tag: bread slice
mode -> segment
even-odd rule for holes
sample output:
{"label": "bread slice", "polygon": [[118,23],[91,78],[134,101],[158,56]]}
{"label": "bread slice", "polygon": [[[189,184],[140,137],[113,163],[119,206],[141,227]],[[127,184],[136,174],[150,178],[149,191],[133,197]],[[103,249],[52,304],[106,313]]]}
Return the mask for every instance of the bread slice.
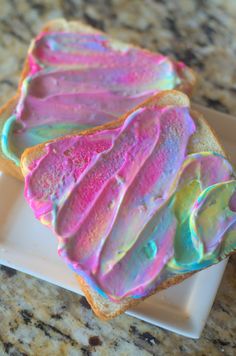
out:
{"label": "bread slice", "polygon": [[[84,34],[100,34],[105,35],[109,39],[110,39],[109,35],[106,35],[102,32],[96,29],[77,21],[67,21],[62,19],[58,19],[49,22],[42,28],[41,33],[46,33],[61,32],[68,33],[72,32]],[[24,79],[26,79],[30,72],[30,55],[34,49],[34,39],[29,48],[28,55],[25,61],[18,87],[16,95],[7,103],[0,109],[0,128],[1,136],[5,135],[2,130],[6,121],[14,112],[21,96],[22,86]],[[176,71],[181,79],[181,84],[178,85],[178,89],[191,95],[191,93],[195,85],[196,79],[195,75],[191,69],[186,66],[182,66],[180,63],[174,62],[176,67]],[[21,172],[19,167],[5,155],[3,149],[2,145],[0,145],[0,169],[4,172],[13,176],[20,179],[23,179]],[[111,39],[113,46],[119,48],[125,46],[130,49],[133,48],[139,48],[130,44],[125,44],[114,39]],[[9,141],[10,150],[14,153],[14,148],[11,142]],[[151,52],[146,51],[147,54]]]}
{"label": "bread slice", "polygon": [[[196,272],[194,271],[168,276],[147,296],[140,298],[125,297],[120,302],[113,302],[101,295],[87,283],[85,279],[80,276],[76,275],[78,281],[82,290],[95,313],[102,319],[107,320],[119,315],[148,297],[153,294],[159,291],[181,282]],[[192,111],[191,115],[194,119],[197,128],[195,133],[191,137],[188,144],[187,153],[196,153],[204,151],[212,151],[221,155],[226,156],[226,155],[221,145],[209,126],[200,114]],[[155,105],[159,107],[172,106],[180,106],[189,107],[190,103],[188,97],[183,93],[176,91],[165,91],[148,100],[138,107],[151,107]],[[35,161],[41,158],[46,152],[45,144],[40,144],[40,145],[27,149],[23,154],[21,160],[21,167],[23,175],[27,176],[35,166]],[[108,130],[119,126],[130,114],[129,112],[118,120],[103,126],[99,127],[79,133],[81,136],[108,129]],[[48,142],[53,142],[64,139],[63,138],[59,138]],[[219,261],[226,256],[220,256],[215,263]],[[235,250],[236,248],[236,241],[235,243]],[[228,254],[232,253],[231,250]],[[74,135],[79,135],[75,133]]]}

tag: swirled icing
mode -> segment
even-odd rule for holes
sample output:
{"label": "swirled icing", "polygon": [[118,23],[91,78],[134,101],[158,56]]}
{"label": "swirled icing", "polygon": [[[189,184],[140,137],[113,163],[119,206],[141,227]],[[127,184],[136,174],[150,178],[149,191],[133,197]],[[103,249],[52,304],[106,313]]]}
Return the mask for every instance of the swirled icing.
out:
{"label": "swirled icing", "polygon": [[114,120],[136,106],[149,97],[161,90],[174,88],[182,83],[182,77],[185,66],[182,62],[174,62],[160,54],[122,44],[110,39],[106,36],[99,33],[92,34],[86,33],[42,33],[36,38],[31,47],[28,56],[28,62],[29,72],[22,84],[20,97],[15,110],[11,117],[7,120],[3,129],[2,140],[2,148],[4,155],[18,164],[20,155],[26,148],[72,132],[82,130],[109,122]]}
{"label": "swirled icing", "polygon": [[184,107],[140,107],[115,128],[105,129],[85,135],[76,135],[59,139],[46,145],[44,154],[30,166],[25,182],[25,196],[37,218],[53,230],[59,241],[59,253],[74,271],[83,277],[89,284],[103,295],[116,302],[127,296],[137,298],[149,295],[165,279],[181,274],[195,271],[217,262],[236,248],[236,182],[233,178],[233,169],[226,159],[217,153],[205,152],[185,156],[189,139],[196,129],[188,109]]}

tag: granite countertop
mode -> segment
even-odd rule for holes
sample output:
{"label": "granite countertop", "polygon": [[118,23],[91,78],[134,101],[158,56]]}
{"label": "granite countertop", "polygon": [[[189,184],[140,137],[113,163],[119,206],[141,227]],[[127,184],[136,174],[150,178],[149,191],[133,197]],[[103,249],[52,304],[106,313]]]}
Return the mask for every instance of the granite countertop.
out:
{"label": "granite countertop", "polygon": [[[0,23],[0,105],[14,94],[30,39],[38,32],[43,23],[53,18],[64,17],[68,19],[79,19],[106,31],[117,38],[168,54],[184,61],[199,73],[198,87],[194,94],[194,101],[227,113],[236,114],[236,102],[235,98],[236,88],[236,2],[232,0],[225,1],[215,0],[185,0],[179,1],[155,0],[104,0],[100,1],[90,0],[45,1],[33,0],[1,0]],[[113,355],[180,355],[184,354],[197,355],[236,355],[236,255],[230,260],[207,324],[199,340],[192,340],[174,334],[125,315],[108,322],[102,322],[95,317],[85,299],[67,291],[3,266],[0,269],[0,355]]]}

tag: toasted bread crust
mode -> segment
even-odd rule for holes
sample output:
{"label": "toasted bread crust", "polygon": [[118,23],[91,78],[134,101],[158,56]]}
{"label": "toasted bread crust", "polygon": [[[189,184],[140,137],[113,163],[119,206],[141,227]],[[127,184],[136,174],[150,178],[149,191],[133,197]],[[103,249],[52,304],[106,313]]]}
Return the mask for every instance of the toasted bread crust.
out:
{"label": "toasted bread crust", "polygon": [[[49,32],[62,31],[69,32],[73,31],[76,32],[95,33],[99,33],[103,34],[103,32],[90,26],[78,21],[67,21],[63,19],[58,19],[48,22],[41,30],[41,32]],[[23,81],[27,76],[29,72],[30,67],[29,66],[28,58],[26,58],[20,78],[16,95],[0,109],[0,130],[7,119],[13,112],[18,100],[20,93],[21,89],[21,85]],[[193,71],[189,67],[185,67],[179,71],[183,80],[181,84],[177,89],[184,92],[191,94],[196,83],[196,77]],[[4,155],[0,148],[0,167],[2,171],[19,179],[23,180],[22,173],[20,167],[17,167],[14,163],[4,156]],[[107,37],[112,39],[113,43],[121,43],[121,42],[113,38],[106,34]],[[137,48],[141,48],[131,44],[127,44],[130,48],[134,47]],[[29,51],[33,44],[33,40],[29,47]],[[8,116],[2,114],[4,113],[8,113]],[[15,105],[12,105],[14,101]]]}
{"label": "toasted bread crust", "polygon": [[102,297],[99,293],[95,291],[87,284],[83,278],[78,275],[75,276],[79,283],[82,291],[94,312],[100,319],[105,320],[109,320],[114,318],[120,315],[129,309],[133,308],[141,302],[155,294],[163,290],[182,282],[196,273],[197,272],[193,272],[182,275],[175,276],[169,279],[162,283],[146,297],[138,298],[133,298],[129,297],[122,299],[121,303],[116,303]]}

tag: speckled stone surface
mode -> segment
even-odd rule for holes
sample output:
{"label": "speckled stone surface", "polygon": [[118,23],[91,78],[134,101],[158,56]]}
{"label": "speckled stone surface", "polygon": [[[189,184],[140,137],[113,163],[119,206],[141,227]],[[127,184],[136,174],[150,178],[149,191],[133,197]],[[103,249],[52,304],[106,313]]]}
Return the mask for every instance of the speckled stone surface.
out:
{"label": "speckled stone surface", "polygon": [[[194,95],[195,101],[213,108],[236,115],[236,1],[204,0],[161,1],[147,0],[139,1],[105,0],[101,1],[91,0],[43,1],[35,0],[0,0],[0,105],[14,94],[30,39],[37,33],[44,22],[57,17],[65,17],[69,19],[79,19],[106,31],[117,38],[159,51],[184,61],[199,73],[199,83]],[[62,289],[2,266],[0,270],[0,355],[43,355],[202,355],[236,355],[236,257],[232,257],[230,261],[206,326],[200,340],[190,340],[124,315],[110,322],[99,321],[93,314],[85,299]]]}

